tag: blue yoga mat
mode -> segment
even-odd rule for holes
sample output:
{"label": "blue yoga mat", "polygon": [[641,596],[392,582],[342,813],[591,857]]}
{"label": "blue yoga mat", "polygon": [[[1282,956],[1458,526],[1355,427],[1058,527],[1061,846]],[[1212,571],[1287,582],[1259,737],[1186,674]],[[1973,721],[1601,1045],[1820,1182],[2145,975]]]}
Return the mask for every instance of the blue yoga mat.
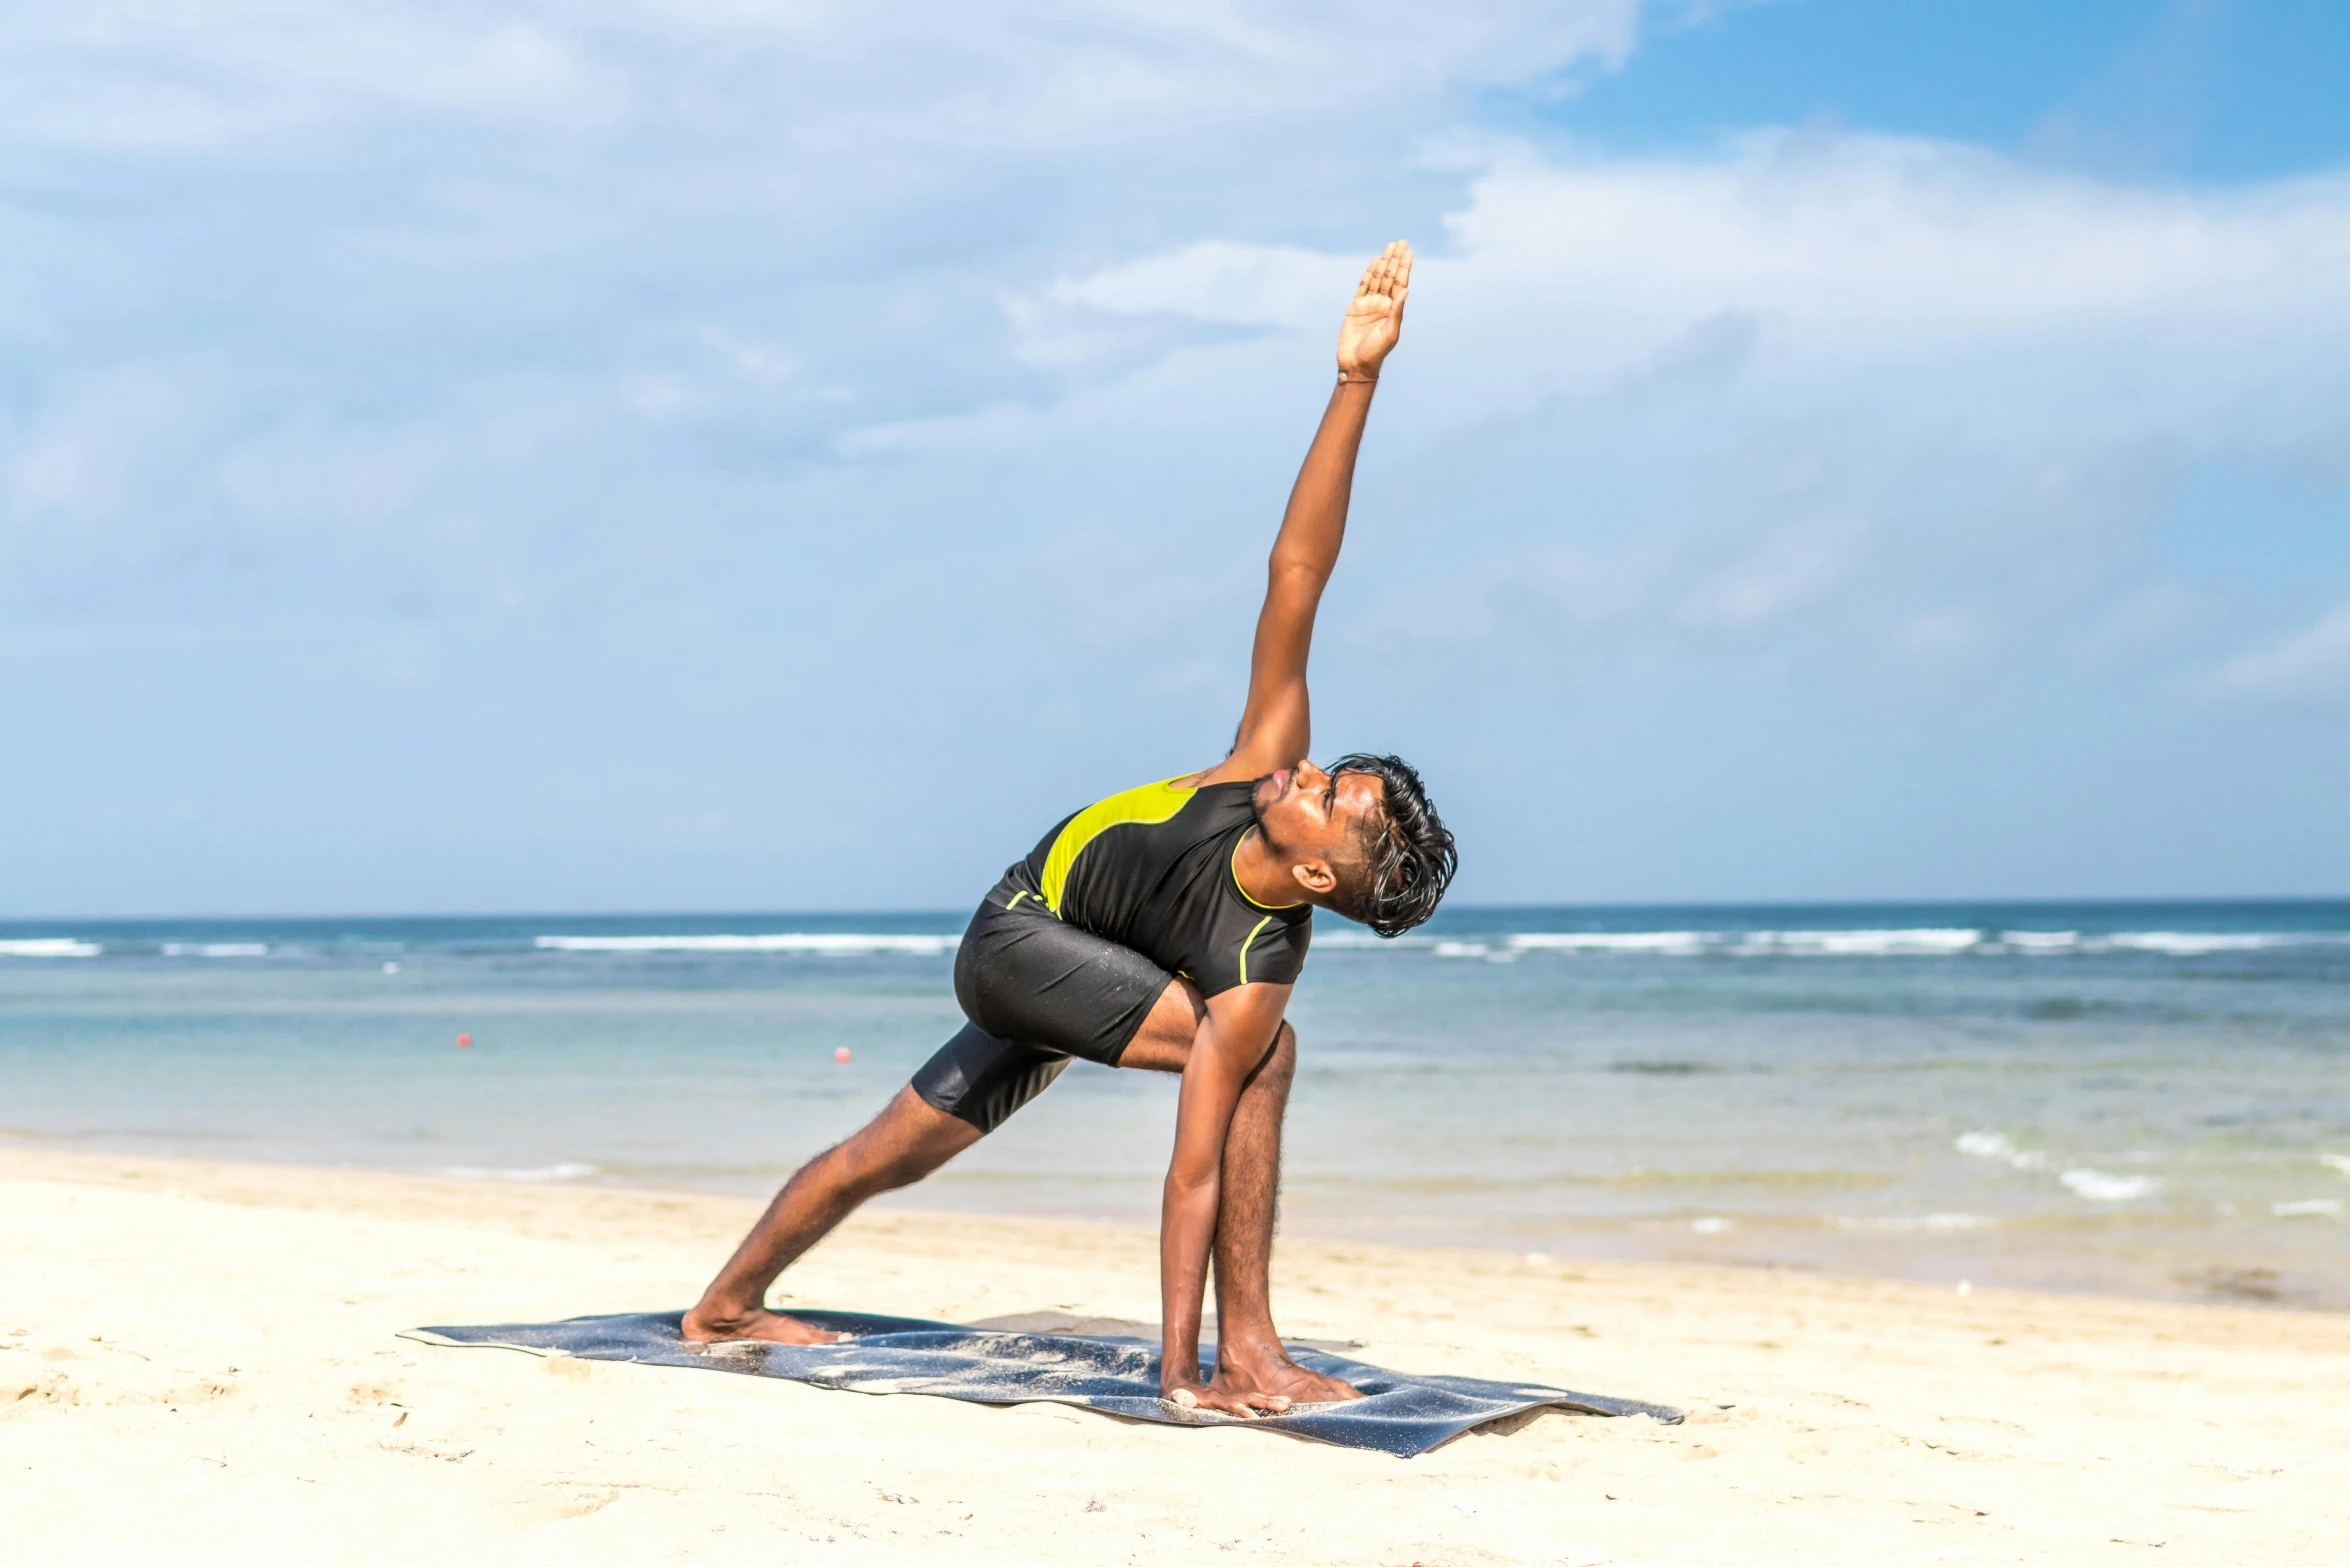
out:
{"label": "blue yoga mat", "polygon": [[[697,1368],[792,1380],[824,1388],[878,1394],[916,1394],[992,1404],[1050,1401],[1171,1425],[1244,1424],[1322,1441],[1410,1458],[1483,1423],[1545,1406],[1600,1416],[1640,1415],[1678,1424],[1681,1412],[1663,1406],[1539,1385],[1396,1373],[1300,1343],[1289,1346],[1298,1365],[1354,1384],[1365,1397],[1341,1403],[1296,1406],[1286,1413],[1252,1420],[1173,1405],[1160,1399],[1157,1345],[1138,1337],[992,1330],[916,1319],[794,1309],[795,1318],[851,1337],[827,1346],[790,1346],[745,1342],[698,1344],[681,1339],[678,1313],[592,1316],[545,1324],[434,1327],[411,1330],[402,1337],[440,1346],[503,1348],[600,1360]],[[1203,1370],[1212,1370],[1212,1348],[1202,1346]]]}

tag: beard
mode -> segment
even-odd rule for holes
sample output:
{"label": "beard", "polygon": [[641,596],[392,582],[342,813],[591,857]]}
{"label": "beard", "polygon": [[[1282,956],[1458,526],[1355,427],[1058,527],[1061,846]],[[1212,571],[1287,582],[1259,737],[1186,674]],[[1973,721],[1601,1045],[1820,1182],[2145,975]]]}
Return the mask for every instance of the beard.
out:
{"label": "beard", "polygon": [[1252,781],[1249,797],[1249,806],[1256,830],[1265,837],[1267,842],[1272,841],[1266,825],[1261,798],[1262,791],[1273,775],[1268,773]]}

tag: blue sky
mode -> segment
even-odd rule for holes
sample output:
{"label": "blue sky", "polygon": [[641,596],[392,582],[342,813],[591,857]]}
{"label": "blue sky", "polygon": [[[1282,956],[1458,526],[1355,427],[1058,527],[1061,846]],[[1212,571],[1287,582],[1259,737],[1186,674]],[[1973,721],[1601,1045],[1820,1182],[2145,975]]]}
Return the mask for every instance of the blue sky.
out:
{"label": "blue sky", "polygon": [[1263,548],[1323,394],[1337,306],[1363,255],[1400,234],[1423,253],[1408,339],[1383,390],[1316,662],[1320,749],[1396,749],[1420,762],[1465,847],[1459,897],[1484,901],[2342,893],[2350,877],[2350,291],[2350,12],[2322,4],[1663,3],[854,6],[772,0],[603,0],[592,6],[101,0],[0,25],[0,801],[0,915],[958,906],[1077,803],[1213,759],[1235,717]]}

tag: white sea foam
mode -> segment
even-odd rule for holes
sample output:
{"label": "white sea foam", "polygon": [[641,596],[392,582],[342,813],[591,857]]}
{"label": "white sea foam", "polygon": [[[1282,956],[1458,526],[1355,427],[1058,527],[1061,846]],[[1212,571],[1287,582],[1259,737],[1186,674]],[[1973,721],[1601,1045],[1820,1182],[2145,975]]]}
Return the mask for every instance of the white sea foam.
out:
{"label": "white sea foam", "polygon": [[2072,931],[2048,932],[2016,931],[2003,931],[1998,934],[1998,944],[2015,951],[2033,955],[2066,953],[2076,950],[2080,943],[2079,933]]}
{"label": "white sea foam", "polygon": [[1314,945],[1325,950],[1416,950],[1447,958],[1535,953],[1676,956],[1903,958],[1971,955],[2051,957],[2137,952],[2186,957],[2227,952],[2350,944],[2350,932],[2317,931],[2252,933],[2146,931],[2098,935],[2072,930],[2043,931],[1945,927],[1910,927],[1854,930],[1816,929],[1721,931],[1500,932],[1382,939],[1360,929],[1317,932]]}
{"label": "white sea foam", "polygon": [[1747,935],[1743,950],[1809,956],[1939,956],[1960,954],[1982,944],[1985,932],[1971,928],[1912,928],[1908,929],[1756,931]]}
{"label": "white sea foam", "polygon": [[1673,955],[1693,954],[1704,950],[1705,939],[1702,933],[1685,931],[1598,933],[1518,933],[1507,937],[1507,946],[1518,951],[1651,952]]}
{"label": "white sea foam", "polygon": [[2305,1217],[2327,1217],[2341,1215],[2344,1205],[2340,1200],[2319,1198],[2284,1202],[2273,1204],[2270,1210],[2273,1216],[2282,1218]]}
{"label": "white sea foam", "polygon": [[2047,1160],[2043,1154],[2019,1149],[2008,1137],[1998,1132],[1980,1131],[1961,1134],[1954,1142],[1955,1150],[1968,1155],[2004,1163],[2019,1170],[2033,1171],[2045,1168]]}
{"label": "white sea foam", "polygon": [[0,939],[0,957],[53,958],[85,958],[98,956],[103,950],[102,945],[73,938],[21,938],[17,939]]}
{"label": "white sea foam", "polygon": [[459,1166],[445,1167],[437,1172],[444,1176],[461,1179],[521,1182],[544,1182],[572,1180],[595,1174],[599,1168],[596,1164],[580,1162],[565,1162],[539,1167],[487,1167]]}
{"label": "white sea foam", "polygon": [[2162,1183],[2153,1177],[2115,1175],[2083,1167],[2063,1171],[2058,1178],[2062,1184],[2077,1195],[2092,1202],[2126,1202],[2150,1196],[2160,1189]]}
{"label": "white sea foam", "polygon": [[1834,1217],[1831,1222],[1839,1228],[1851,1230],[1907,1232],[1954,1232],[1984,1230],[1997,1227],[1999,1221],[1993,1216],[1956,1212],[1937,1212],[1910,1216]]}
{"label": "white sea foam", "polygon": [[2325,939],[2325,933],[2195,933],[2155,931],[2118,933],[2102,938],[2102,944],[2115,949],[2153,952],[2174,956],[2195,956],[2223,952],[2245,951],[2304,944]]}
{"label": "white sea foam", "polygon": [[1692,1220],[1690,1227],[1693,1233],[1704,1235],[1725,1233],[1734,1228],[1734,1221],[1730,1218],[1718,1216],[1707,1216]]}
{"label": "white sea foam", "polygon": [[2350,1155],[2328,1153],[2317,1155],[2320,1163],[2346,1176],[2350,1176]]}
{"label": "white sea foam", "polygon": [[755,935],[538,936],[534,944],[541,949],[572,951],[635,952],[780,952],[836,956],[899,953],[934,956],[950,952],[960,944],[960,935],[839,933],[783,933]]}
{"label": "white sea foam", "polygon": [[165,956],[193,956],[211,958],[238,958],[266,956],[270,948],[264,943],[175,943],[164,943],[161,950]]}

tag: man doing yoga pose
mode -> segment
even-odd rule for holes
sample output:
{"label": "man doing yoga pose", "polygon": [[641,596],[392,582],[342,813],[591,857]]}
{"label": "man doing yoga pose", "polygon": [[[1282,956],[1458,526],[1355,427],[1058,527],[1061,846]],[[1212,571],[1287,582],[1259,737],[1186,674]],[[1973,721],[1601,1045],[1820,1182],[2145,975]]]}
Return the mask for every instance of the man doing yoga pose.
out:
{"label": "man doing yoga pose", "polygon": [[[1294,487],[1270,557],[1268,590],[1257,622],[1246,705],[1231,753],[1218,766],[1111,795],[1062,821],[987,894],[958,950],[953,979],[968,1023],[865,1128],[795,1173],[683,1322],[686,1338],[822,1342],[834,1336],[764,1307],[766,1291],[781,1271],[871,1196],[918,1181],[987,1134],[1051,1083],[1075,1056],[1110,1066],[1181,1072],[1177,1127],[1162,1205],[1163,1395],[1178,1402],[1247,1416],[1358,1395],[1348,1384],[1304,1370],[1287,1357],[1271,1317],[1268,1280],[1283,1121],[1297,1047],[1283,1013],[1306,956],[1314,908],[1325,908],[1392,938],[1432,915],[1454,872],[1455,848],[1411,768],[1393,756],[1345,755],[1325,770],[1310,763],[1307,663],[1318,602],[1342,546],[1356,456],[1380,369],[1399,337],[1413,256],[1399,241],[1368,267],[1341,323],[1337,384]],[[1212,1253],[1220,1321],[1214,1379],[1203,1384],[1197,1363],[1203,1292]]]}

